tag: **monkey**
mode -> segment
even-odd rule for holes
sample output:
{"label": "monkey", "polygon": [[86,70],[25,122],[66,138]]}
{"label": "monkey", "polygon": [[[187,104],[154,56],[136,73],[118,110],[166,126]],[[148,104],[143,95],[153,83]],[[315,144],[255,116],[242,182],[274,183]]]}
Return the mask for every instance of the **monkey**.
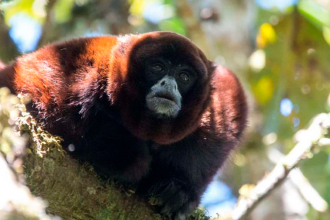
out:
{"label": "monkey", "polygon": [[248,110],[246,98],[241,84],[235,74],[223,67],[215,64],[206,58],[205,54],[188,38],[172,32],[150,32],[144,34],[79,38],[63,42],[49,44],[31,53],[22,56],[0,71],[0,86],[7,86],[13,93],[29,95],[32,101],[28,108],[40,125],[52,134],[63,138],[63,148],[77,160],[90,163],[101,177],[135,185],[137,194],[144,198],[157,197],[156,209],[162,214],[167,215],[176,220],[183,219],[199,205],[201,197],[206,188],[240,140],[246,127]]}
{"label": "monkey", "polygon": [[0,70],[5,68],[5,64],[4,63],[0,61]]}

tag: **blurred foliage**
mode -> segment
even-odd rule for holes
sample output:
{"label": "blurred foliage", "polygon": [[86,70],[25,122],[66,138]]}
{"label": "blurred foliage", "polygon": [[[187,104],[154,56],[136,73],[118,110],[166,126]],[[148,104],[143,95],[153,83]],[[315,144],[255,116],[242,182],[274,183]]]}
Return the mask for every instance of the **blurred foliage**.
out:
{"label": "blurred foliage", "polygon": [[[292,137],[297,130],[306,127],[311,119],[319,112],[329,112],[329,104],[327,100],[330,92],[330,69],[329,22],[330,17],[329,8],[322,7],[314,1],[308,0],[300,0],[296,7],[288,8],[284,13],[276,10],[265,10],[259,9],[257,24],[258,31],[256,39],[256,50],[252,54],[249,61],[250,66],[247,78],[259,112],[262,118],[262,122],[257,124],[258,131],[264,138],[256,143],[269,148],[275,147],[286,153],[294,146]],[[302,170],[316,189],[329,203],[330,178],[329,153],[325,151],[302,164]],[[310,209],[309,219],[325,219],[314,210]]]}
{"label": "blurred foliage", "polygon": [[1,8],[4,12],[4,18],[6,23],[10,25],[10,18],[11,18],[17,14],[22,14],[20,13],[26,14],[37,20],[42,21],[45,16],[46,13],[44,8],[46,1],[25,0],[21,0],[19,1],[13,1],[5,2],[1,5],[0,10]]}
{"label": "blurred foliage", "polygon": [[26,141],[26,137],[20,137],[14,132],[12,128],[18,116],[20,116],[20,112],[16,105],[20,104],[20,103],[18,98],[10,93],[9,89],[5,88],[0,88],[0,153],[6,156],[10,163],[12,163],[15,157],[13,150],[14,151],[24,151],[25,143]]}
{"label": "blurred foliage", "polygon": [[[188,36],[206,52],[208,56],[214,58],[217,64],[223,64],[236,71],[246,88],[251,105],[251,127],[241,149],[234,157],[235,168],[228,168],[229,172],[235,172],[227,181],[236,192],[243,183],[256,181],[273,166],[267,159],[267,149],[276,148],[286,154],[294,145],[293,137],[296,131],[307,126],[310,120],[318,113],[329,112],[330,72],[330,0],[308,0],[292,1],[284,7],[275,5],[286,1],[251,0],[247,1],[209,0],[198,1],[174,0],[108,0],[7,0],[0,3],[0,59],[7,61],[17,55],[17,51],[10,47],[9,32],[13,28],[12,18],[19,14],[29,15],[43,27],[38,47],[60,39],[76,37],[109,34],[120,34],[164,30],[173,31]],[[302,164],[302,170],[321,195],[330,203],[330,150],[325,150],[307,162]],[[311,210],[308,217],[312,219],[322,219],[318,212]],[[248,25],[242,22],[248,18],[253,25],[243,30]],[[240,15],[243,11],[248,12],[240,19]],[[250,31],[246,36],[244,30]]]}

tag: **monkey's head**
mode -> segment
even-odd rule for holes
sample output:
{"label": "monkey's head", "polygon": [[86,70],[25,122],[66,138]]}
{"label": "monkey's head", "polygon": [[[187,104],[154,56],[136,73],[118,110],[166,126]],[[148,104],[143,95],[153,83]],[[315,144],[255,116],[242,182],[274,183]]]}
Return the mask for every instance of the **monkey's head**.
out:
{"label": "monkey's head", "polygon": [[112,96],[117,98],[111,100],[114,104],[119,106],[124,124],[132,133],[142,139],[155,141],[156,143],[167,144],[175,142],[180,140],[188,135],[196,129],[200,123],[200,120],[208,105],[210,100],[211,87],[210,82],[214,68],[212,62],[208,61],[202,51],[195,46],[190,40],[180,35],[169,32],[154,32],[145,34],[124,36],[118,39],[119,42],[112,55],[111,66],[112,64],[111,82],[117,82],[107,88],[109,94],[118,93]]}

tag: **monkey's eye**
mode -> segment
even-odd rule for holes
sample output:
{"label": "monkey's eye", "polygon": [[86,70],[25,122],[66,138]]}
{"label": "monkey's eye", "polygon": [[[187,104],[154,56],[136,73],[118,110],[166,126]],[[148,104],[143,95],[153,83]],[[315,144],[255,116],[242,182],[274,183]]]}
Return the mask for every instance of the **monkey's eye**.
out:
{"label": "monkey's eye", "polygon": [[188,83],[190,79],[190,77],[188,73],[186,72],[181,72],[179,75],[180,80],[185,83]]}
{"label": "monkey's eye", "polygon": [[157,73],[161,73],[164,71],[164,67],[163,64],[159,63],[156,63],[154,64],[150,67],[152,72]]}

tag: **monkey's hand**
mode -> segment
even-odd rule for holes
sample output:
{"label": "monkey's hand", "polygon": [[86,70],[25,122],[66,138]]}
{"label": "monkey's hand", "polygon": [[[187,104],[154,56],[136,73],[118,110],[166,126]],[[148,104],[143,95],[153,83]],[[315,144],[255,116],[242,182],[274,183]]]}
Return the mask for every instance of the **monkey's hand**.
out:
{"label": "monkey's hand", "polygon": [[182,220],[186,219],[186,216],[198,206],[199,202],[199,196],[194,193],[194,186],[190,189],[185,183],[178,179],[159,179],[154,176],[152,180],[150,179],[143,181],[143,188],[148,191],[145,193],[149,196],[149,200],[151,204],[155,205],[156,210],[160,213],[166,216],[170,216],[173,220]]}
{"label": "monkey's hand", "polygon": [[207,186],[212,180],[217,171],[228,156],[229,148],[233,147],[229,143],[225,144],[219,139],[213,136],[207,136],[208,133],[198,130],[193,134],[179,142],[170,145],[157,147],[151,150],[152,160],[149,173],[146,178],[142,179],[139,188],[143,194],[155,199],[154,203],[160,213],[170,215],[173,219],[178,220],[185,219],[187,215],[197,207],[200,201],[201,197]]}
{"label": "monkey's hand", "polygon": [[[159,183],[159,187],[161,187],[164,189],[160,193],[158,199],[160,200],[159,209],[160,213],[165,215],[169,215],[175,220],[184,220],[188,214],[196,208],[199,203],[198,199],[194,198],[193,192],[189,192],[188,189],[185,189],[184,184],[177,180],[171,180],[167,183]],[[164,186],[161,185],[164,184]]]}

